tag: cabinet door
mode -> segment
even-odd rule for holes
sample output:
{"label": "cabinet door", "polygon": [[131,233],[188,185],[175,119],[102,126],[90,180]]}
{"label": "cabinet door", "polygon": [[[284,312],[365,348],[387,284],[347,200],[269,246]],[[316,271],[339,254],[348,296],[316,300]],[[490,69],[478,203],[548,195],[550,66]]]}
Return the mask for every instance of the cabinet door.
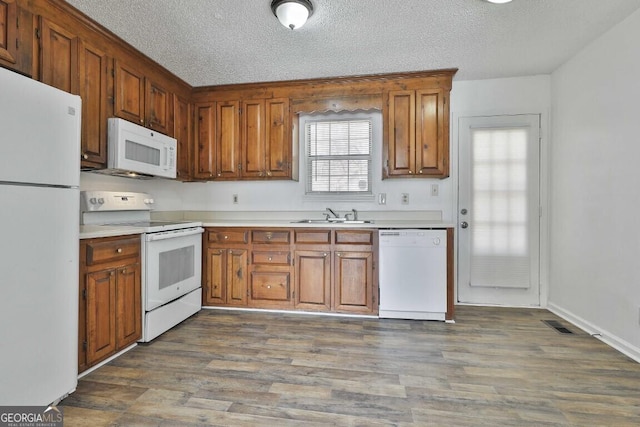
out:
{"label": "cabinet door", "polygon": [[41,45],[40,80],[44,83],[70,93],[79,94],[78,37],[74,34],[50,21],[43,18],[41,20]]}
{"label": "cabinet door", "polygon": [[0,60],[5,61],[14,66],[17,62],[17,46],[18,26],[17,21],[18,9],[16,0],[0,0]]}
{"label": "cabinet door", "polygon": [[115,62],[114,115],[137,124],[144,125],[144,110],[145,82],[143,74],[127,64],[117,60]]}
{"label": "cabinet door", "polygon": [[215,169],[215,146],[216,124],[216,108],[214,103],[196,104],[195,109],[196,124],[195,139],[195,158],[194,174],[195,178],[206,179],[213,177]]}
{"label": "cabinet door", "polygon": [[109,109],[109,91],[111,84],[109,78],[109,72],[111,65],[111,59],[99,49],[82,40],[79,45],[79,92],[82,99],[82,120],[81,167],[106,167],[107,161],[107,121],[110,114]]}
{"label": "cabinet door", "polygon": [[86,304],[87,336],[87,364],[91,365],[100,360],[112,354],[116,349],[116,276],[114,270],[105,270],[87,274],[86,281],[87,300]]}
{"label": "cabinet door", "polygon": [[252,304],[279,307],[288,307],[291,302],[291,276],[290,271],[286,270],[278,271],[275,269],[272,271],[251,271],[251,290],[250,295]]}
{"label": "cabinet door", "polygon": [[243,101],[242,114],[242,176],[256,178],[266,176],[265,149],[265,100],[250,100],[248,101]]}
{"label": "cabinet door", "polygon": [[117,346],[116,350],[119,350],[137,341],[141,336],[142,321],[141,308],[141,273],[139,264],[133,264],[117,269],[116,280],[116,321],[117,331],[116,342]]}
{"label": "cabinet door", "polygon": [[334,290],[334,310],[339,311],[365,313],[371,313],[373,309],[373,254],[371,251],[355,252],[339,251],[334,254],[335,275]]}
{"label": "cabinet door", "polygon": [[0,0],[0,66],[12,69],[20,72],[31,77],[33,72],[32,68],[33,64],[33,39],[34,35],[33,26],[33,14],[30,12],[18,6],[18,0]]}
{"label": "cabinet door", "polygon": [[307,251],[295,251],[295,290],[294,303],[296,308],[314,310],[329,311],[331,308],[331,297],[330,293],[331,279],[331,257],[329,251],[320,251],[311,250]]}
{"label": "cabinet door", "polygon": [[387,131],[388,138],[386,150],[387,155],[385,173],[383,175],[393,176],[412,175],[415,171],[415,91],[390,91],[388,95],[388,102],[386,123],[388,128]]}
{"label": "cabinet door", "polygon": [[206,256],[205,288],[203,291],[203,304],[208,305],[213,304],[213,305],[226,303],[226,294],[227,288],[226,284],[227,270],[227,251],[222,248],[208,248]]}
{"label": "cabinet door", "polygon": [[189,101],[177,95],[174,95],[174,130],[173,134],[177,141],[177,178],[181,180],[189,180],[191,177],[192,153],[192,106]]}
{"label": "cabinet door", "polygon": [[227,273],[227,303],[231,305],[247,305],[248,278],[247,276],[248,260],[247,249],[228,249],[226,275]]}
{"label": "cabinet door", "polygon": [[444,90],[440,89],[433,89],[431,90],[421,90],[416,92],[416,109],[417,113],[416,132],[416,173],[420,175],[439,177],[445,177],[449,175],[448,168],[449,146],[445,142],[445,113]]}
{"label": "cabinet door", "polygon": [[149,128],[173,137],[173,94],[164,88],[159,84],[146,78],[145,105],[145,118],[146,116],[145,126]]}
{"label": "cabinet door", "polygon": [[292,147],[289,112],[289,99],[272,99],[266,101],[265,118],[266,132],[265,153],[266,173],[268,177],[291,177],[291,171],[290,166],[292,151]]}
{"label": "cabinet door", "polygon": [[215,176],[219,178],[235,178],[240,176],[241,161],[240,154],[240,132],[239,101],[225,101],[216,103],[216,141],[215,145],[216,151],[216,171]]}

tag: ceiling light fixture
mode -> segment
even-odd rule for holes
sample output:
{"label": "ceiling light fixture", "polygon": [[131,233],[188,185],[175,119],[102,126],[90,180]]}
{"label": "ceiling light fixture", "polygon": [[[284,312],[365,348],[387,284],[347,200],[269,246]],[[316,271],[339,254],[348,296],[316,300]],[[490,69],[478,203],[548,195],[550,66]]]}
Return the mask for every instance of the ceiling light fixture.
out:
{"label": "ceiling light fixture", "polygon": [[310,0],[272,0],[271,7],[272,11],[282,25],[292,30],[297,29],[303,26],[313,11],[313,6]]}
{"label": "ceiling light fixture", "polygon": [[485,0],[488,2],[498,4],[502,4],[507,3],[513,1],[511,0]]}

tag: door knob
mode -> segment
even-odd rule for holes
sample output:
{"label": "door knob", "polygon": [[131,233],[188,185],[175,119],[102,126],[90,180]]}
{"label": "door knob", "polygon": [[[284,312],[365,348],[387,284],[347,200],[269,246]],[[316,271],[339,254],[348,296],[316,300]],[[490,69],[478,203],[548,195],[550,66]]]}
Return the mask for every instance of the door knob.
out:
{"label": "door knob", "polygon": [[460,223],[461,228],[465,229],[468,228],[468,223],[465,221],[464,221]]}

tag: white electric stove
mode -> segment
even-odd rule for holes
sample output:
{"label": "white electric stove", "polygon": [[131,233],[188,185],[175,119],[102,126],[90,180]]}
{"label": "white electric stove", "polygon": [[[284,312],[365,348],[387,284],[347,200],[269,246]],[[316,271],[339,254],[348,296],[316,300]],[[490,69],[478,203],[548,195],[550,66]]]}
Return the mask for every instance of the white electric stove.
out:
{"label": "white electric stove", "polygon": [[201,285],[202,239],[203,228],[201,222],[183,221],[157,221],[151,219],[151,211],[155,201],[149,194],[143,193],[100,191],[82,191],[80,199],[80,216],[82,225],[105,225],[123,227],[133,227],[145,230],[141,237],[142,269],[142,295],[143,329],[141,341],[148,342],[192,315],[201,309],[202,293]]}

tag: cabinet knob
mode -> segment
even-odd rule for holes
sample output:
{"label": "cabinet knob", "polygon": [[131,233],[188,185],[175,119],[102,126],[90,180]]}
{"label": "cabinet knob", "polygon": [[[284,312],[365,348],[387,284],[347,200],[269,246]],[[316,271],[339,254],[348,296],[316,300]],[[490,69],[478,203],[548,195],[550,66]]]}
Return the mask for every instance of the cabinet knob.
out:
{"label": "cabinet knob", "polygon": [[268,257],[268,261],[272,261],[272,257]]}
{"label": "cabinet knob", "polygon": [[217,176],[220,177],[221,177],[221,173],[218,173]]}
{"label": "cabinet knob", "polygon": [[267,289],[271,289],[271,285],[267,285],[266,287]]}
{"label": "cabinet knob", "polygon": [[122,274],[126,274],[126,269],[124,269],[122,270],[121,271]]}
{"label": "cabinet knob", "polygon": [[340,257],[343,255],[340,253],[335,254],[339,257]]}
{"label": "cabinet knob", "polygon": [[82,157],[85,161],[86,160],[90,157],[86,154],[83,154]]}
{"label": "cabinet knob", "polygon": [[272,172],[271,171],[267,171],[266,173],[268,177],[271,177],[272,176]]}
{"label": "cabinet knob", "polygon": [[229,238],[228,235],[224,235],[224,239],[228,239]]}
{"label": "cabinet knob", "polygon": [[413,174],[413,171],[409,170],[408,172],[409,174]]}
{"label": "cabinet knob", "polygon": [[116,251],[118,253],[122,253],[122,248],[117,248]]}
{"label": "cabinet knob", "polygon": [[114,275],[114,272],[112,271],[111,270],[109,275],[112,276]]}
{"label": "cabinet knob", "polygon": [[421,170],[420,169],[419,174],[423,174],[423,171]]}
{"label": "cabinet knob", "polygon": [[229,250],[229,254],[232,255],[233,255],[233,251],[231,250]]}
{"label": "cabinet knob", "polygon": [[323,257],[327,257],[328,254],[327,253],[323,253]]}
{"label": "cabinet knob", "polygon": [[140,119],[140,123],[144,124],[144,119]]}

